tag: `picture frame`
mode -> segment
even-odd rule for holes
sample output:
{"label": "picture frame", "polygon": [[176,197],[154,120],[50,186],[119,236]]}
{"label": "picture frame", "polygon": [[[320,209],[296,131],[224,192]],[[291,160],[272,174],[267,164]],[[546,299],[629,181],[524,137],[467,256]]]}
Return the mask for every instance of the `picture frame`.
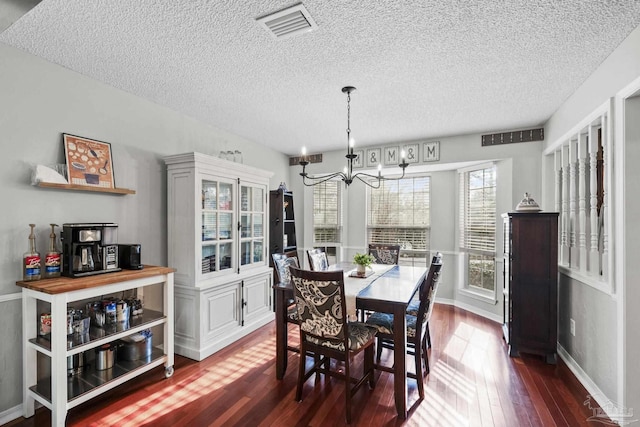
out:
{"label": "picture frame", "polygon": [[440,161],[440,152],[439,147],[440,149],[439,141],[433,141],[431,142],[425,142],[423,145],[423,161],[427,162]]}
{"label": "picture frame", "polygon": [[111,147],[110,143],[105,142],[65,133],[63,133],[63,142],[67,174],[68,184],[115,189],[115,185]]}
{"label": "picture frame", "polygon": [[364,166],[364,150],[354,150],[353,154],[354,153],[357,157],[353,159],[353,168],[363,168]]}
{"label": "picture frame", "polygon": [[377,168],[378,164],[382,164],[381,153],[381,149],[379,148],[375,148],[371,149],[367,149],[367,153],[366,164],[367,167],[373,167]]}
{"label": "picture frame", "polygon": [[405,161],[409,164],[418,163],[420,159],[419,154],[419,144],[415,143],[417,144],[408,144],[403,146],[403,149],[405,153]]}
{"label": "picture frame", "polygon": [[384,147],[384,154],[383,163],[385,166],[392,165],[397,165],[401,163],[400,155],[400,151],[398,146],[393,146],[391,147]]}

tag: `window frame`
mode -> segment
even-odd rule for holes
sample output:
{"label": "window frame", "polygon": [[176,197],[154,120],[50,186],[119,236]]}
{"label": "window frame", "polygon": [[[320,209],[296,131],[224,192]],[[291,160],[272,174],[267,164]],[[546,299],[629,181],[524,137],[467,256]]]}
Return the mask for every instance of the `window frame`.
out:
{"label": "window frame", "polygon": [[[378,190],[378,188],[367,187],[365,196],[366,200],[366,217],[365,221],[366,239],[366,244],[372,243],[387,244],[400,244],[400,252],[399,263],[409,265],[415,265],[424,266],[429,264],[431,248],[431,207],[432,179],[431,174],[425,173],[407,174],[402,180],[382,181],[381,184],[409,180],[424,178],[428,180],[428,186],[427,207],[429,213],[426,226],[415,225],[404,225],[400,226],[383,224],[372,225],[371,198],[371,191]],[[387,241],[375,241],[371,239],[372,229],[387,229],[391,230],[396,229],[400,229],[404,230],[404,236],[408,236],[412,231],[424,229],[424,248],[417,249],[409,248],[401,242]],[[369,181],[375,186],[376,180]],[[412,240],[407,237],[407,241]],[[410,256],[412,255],[421,255],[419,256]]]}
{"label": "window frame", "polygon": [[[498,232],[498,168],[496,162],[486,162],[457,170],[458,176],[458,248],[460,256],[459,267],[459,277],[463,278],[459,282],[459,290],[462,294],[494,304],[497,303],[499,272],[497,268]],[[494,226],[493,243],[493,251],[471,248],[467,248],[465,240],[466,232],[467,206],[468,208],[469,175],[471,172],[482,171],[489,168],[493,168],[495,176],[494,193],[495,205],[493,215]],[[493,289],[488,289],[474,285],[469,283],[470,255],[493,258]]]}
{"label": "window frame", "polygon": [[[342,181],[336,180],[329,180],[312,187],[312,228],[313,242],[312,246],[315,248],[321,248],[329,255],[329,253],[333,253],[331,261],[337,262],[339,253],[342,246],[343,234],[343,215],[344,211],[343,200],[343,194]],[[337,199],[338,203],[337,210],[337,215],[336,234],[338,237],[337,241],[316,241],[316,228],[323,228],[321,227],[316,227],[316,190],[323,188],[326,188],[327,183],[335,183],[337,194]],[[325,224],[325,229],[329,226]],[[328,249],[333,247],[333,251]]]}

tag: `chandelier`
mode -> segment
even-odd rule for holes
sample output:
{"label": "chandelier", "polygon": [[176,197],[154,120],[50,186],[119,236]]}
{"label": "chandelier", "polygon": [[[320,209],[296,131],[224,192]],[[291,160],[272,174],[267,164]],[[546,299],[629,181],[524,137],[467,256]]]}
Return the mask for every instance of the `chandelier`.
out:
{"label": "chandelier", "polygon": [[347,136],[347,155],[346,153],[347,164],[343,170],[344,171],[321,175],[309,175],[306,171],[306,166],[310,163],[307,156],[305,147],[302,148],[302,154],[299,163],[302,167],[301,175],[305,186],[313,186],[324,182],[330,180],[338,178],[344,182],[347,187],[356,179],[373,188],[379,188],[381,180],[401,180],[405,175],[405,170],[408,165],[406,162],[404,151],[401,154],[401,162],[398,166],[402,169],[402,176],[393,178],[384,177],[381,173],[382,166],[378,163],[378,174],[374,175],[362,172],[353,173],[353,163],[357,156],[354,152],[354,141],[351,137],[350,122],[350,109],[351,93],[357,89],[352,86],[347,86],[342,88],[342,92],[347,95],[347,126],[346,130]]}

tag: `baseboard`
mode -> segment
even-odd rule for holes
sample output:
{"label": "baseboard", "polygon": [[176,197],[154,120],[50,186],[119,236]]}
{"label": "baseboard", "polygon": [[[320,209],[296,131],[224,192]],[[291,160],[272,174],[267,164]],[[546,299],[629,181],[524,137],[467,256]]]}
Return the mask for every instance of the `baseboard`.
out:
{"label": "baseboard", "polygon": [[23,409],[22,404],[12,407],[0,413],[0,425],[3,425],[23,416]]}
{"label": "baseboard", "polygon": [[436,298],[435,302],[437,303],[454,306],[496,322],[501,324],[503,321],[502,316],[500,315],[483,310],[471,305],[455,300],[440,298]]}
{"label": "baseboard", "polygon": [[592,415],[587,421],[603,422],[605,424],[611,424],[611,421],[617,421],[621,426],[629,423],[629,416],[634,414],[628,414],[626,410],[607,397],[605,393],[598,387],[588,375],[562,346],[558,343],[557,349],[558,355],[575,378],[586,391],[584,404],[587,409],[592,411]]}
{"label": "baseboard", "polygon": [[11,301],[20,300],[22,296],[22,295],[21,291],[20,293],[16,293],[0,295],[0,303]]}

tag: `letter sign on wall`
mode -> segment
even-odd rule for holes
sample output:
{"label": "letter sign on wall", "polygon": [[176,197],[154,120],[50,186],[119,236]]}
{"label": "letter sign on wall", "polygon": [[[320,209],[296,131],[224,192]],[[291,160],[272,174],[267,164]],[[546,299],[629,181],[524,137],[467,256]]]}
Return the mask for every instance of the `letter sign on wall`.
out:
{"label": "letter sign on wall", "polygon": [[428,142],[424,143],[423,150],[423,161],[426,162],[439,161],[440,155],[439,145],[439,141],[432,142]]}

